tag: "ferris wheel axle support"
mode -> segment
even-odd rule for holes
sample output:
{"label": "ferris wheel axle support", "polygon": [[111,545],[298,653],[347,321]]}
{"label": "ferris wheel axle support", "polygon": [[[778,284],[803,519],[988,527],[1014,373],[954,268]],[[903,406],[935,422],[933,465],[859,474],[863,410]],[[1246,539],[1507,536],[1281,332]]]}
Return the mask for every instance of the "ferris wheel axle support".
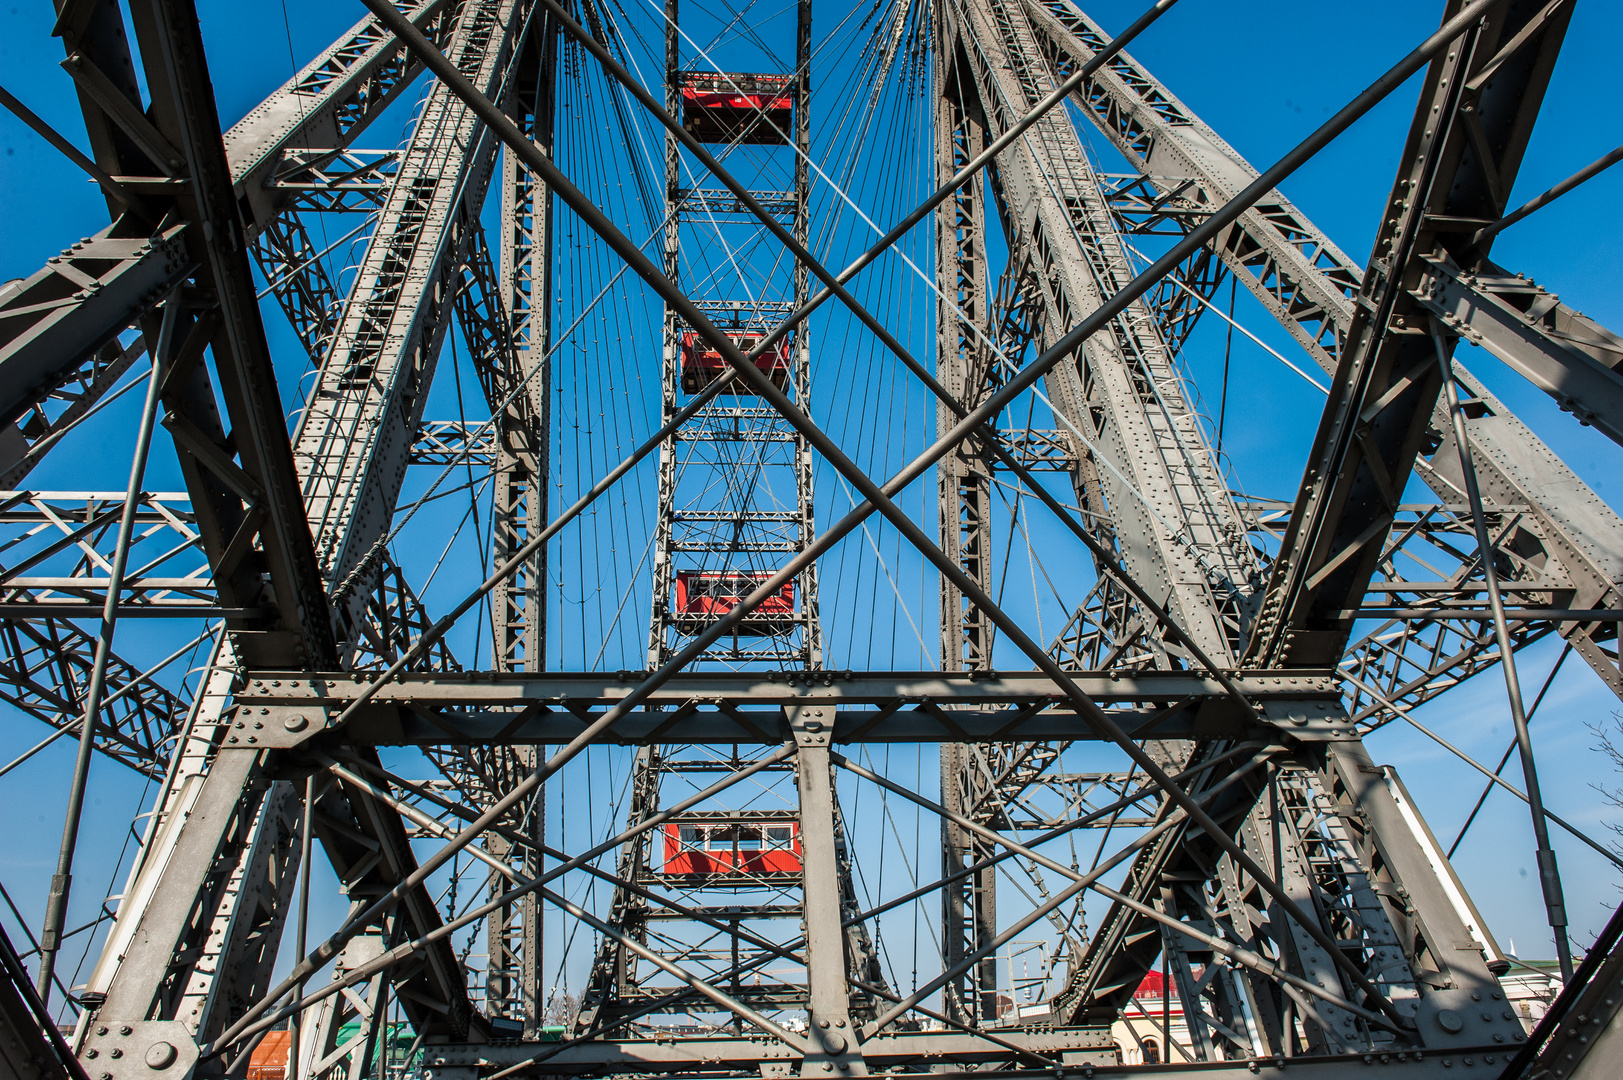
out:
{"label": "ferris wheel axle support", "polygon": [[[1478,0],[1461,11],[1149,267],[882,487],[846,458],[842,451],[679,289],[558,168],[548,155],[524,138],[514,124],[385,0],[363,0],[525,163],[731,365],[740,377],[802,433],[864,496],[866,500],[624,699],[597,721],[606,727],[744,618],[798,572],[878,510],[1002,629],[1009,640],[1050,676],[1101,735],[1115,743],[1306,931],[1348,978],[1400,1025],[1408,1022],[1318,924],[1229,835],[1093,702],[1043,650],[946,556],[890,498],[1075,351],[1096,332],[1317,153],[1504,0]],[[901,1005],[888,1010],[870,1030],[879,1031],[906,1010]]]}
{"label": "ferris wheel axle support", "polygon": [[[636,689],[598,721],[611,723],[753,609],[877,508],[973,602],[977,603],[1017,646],[1051,676],[1093,726],[1123,750],[1229,854],[1324,948],[1339,968],[1400,1024],[1405,1020],[1317,924],[1143,751],[972,581],[928,539],[889,498],[1074,351],[1097,330],[1293,172],[1502,0],[1478,0],[1452,19],[1120,292],[1119,292],[882,488],[851,462],[831,439],[797,409],[707,317],[536,147],[435,48],[382,0],[364,0],[511,148],[670,305],[723,356],[745,382],[772,405],[863,493],[869,504],[854,511]],[[874,1030],[897,1018],[899,1007],[889,1011]]]}

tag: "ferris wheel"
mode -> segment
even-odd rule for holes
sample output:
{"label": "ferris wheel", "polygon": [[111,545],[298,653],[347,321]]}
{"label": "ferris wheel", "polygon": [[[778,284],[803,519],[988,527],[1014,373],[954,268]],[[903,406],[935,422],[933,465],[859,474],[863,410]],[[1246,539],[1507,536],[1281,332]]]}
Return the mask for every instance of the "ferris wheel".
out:
{"label": "ferris wheel", "polygon": [[[1544,702],[1622,698],[1623,518],[1570,466],[1489,387],[1508,385],[1590,428],[1596,454],[1623,442],[1623,339],[1494,257],[1495,238],[1623,158],[1615,151],[1529,201],[1518,186],[1563,47],[1583,24],[1569,1],[1446,0],[1435,23],[1348,62],[1367,88],[1304,122],[1274,161],[1250,161],[1142,62],[1201,0],[1100,20],[1071,0],[886,0],[870,5],[600,0],[362,0],[368,13],[313,57],[294,44],[319,11],[222,15],[285,34],[292,76],[236,119],[221,105],[246,82],[190,0],[57,4],[66,75],[24,97],[76,94],[89,153],[8,92],[2,102],[104,198],[110,223],[0,289],[0,664],[12,738],[0,781],[67,803],[60,847],[53,820],[6,866],[5,1019],[29,1076],[108,1080],[494,1080],[521,1075],[760,1077],[929,1073],[1350,1072],[1380,1063],[1411,1075],[1604,1076],[1623,924],[1573,913],[1623,857],[1568,801],[1571,740]],[[1404,142],[1352,171],[1390,191],[1362,264],[1281,191],[1368,114],[1416,102]],[[1520,957],[1472,897],[1474,846],[1492,828],[1491,870],[1523,865],[1554,959]],[[1437,718],[1500,714],[1498,768]]]}

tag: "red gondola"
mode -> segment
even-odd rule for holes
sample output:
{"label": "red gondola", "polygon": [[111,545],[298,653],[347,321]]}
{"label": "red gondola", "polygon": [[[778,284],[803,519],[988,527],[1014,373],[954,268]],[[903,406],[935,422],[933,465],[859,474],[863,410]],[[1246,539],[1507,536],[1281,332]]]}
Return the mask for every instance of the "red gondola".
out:
{"label": "red gondola", "polygon": [[788,76],[764,74],[687,72],[681,75],[682,121],[685,130],[697,140],[704,143],[787,144],[791,141],[793,103]]}
{"label": "red gondola", "polygon": [[[691,330],[683,335],[680,349],[682,391],[691,394],[698,393],[728,370],[729,366],[718,351]],[[779,389],[785,388],[789,380],[791,358],[789,341],[785,337],[754,361],[755,366],[769,377]],[[749,334],[738,336],[728,336],[746,355],[756,348],[764,334]],[[741,394],[754,392],[740,381],[735,381],[723,392]]]}
{"label": "red gondola", "polygon": [[769,819],[749,822],[669,823],[663,827],[664,852],[659,871],[662,875],[687,877],[736,875],[799,874],[802,868],[798,821]]}
{"label": "red gondola", "polygon": [[[727,573],[692,571],[679,571],[676,576],[676,607],[680,614],[718,617],[726,614],[773,574],[769,571],[750,573]],[[747,629],[751,621],[782,621],[792,618],[794,613],[794,584],[792,580],[746,615],[742,628]]]}

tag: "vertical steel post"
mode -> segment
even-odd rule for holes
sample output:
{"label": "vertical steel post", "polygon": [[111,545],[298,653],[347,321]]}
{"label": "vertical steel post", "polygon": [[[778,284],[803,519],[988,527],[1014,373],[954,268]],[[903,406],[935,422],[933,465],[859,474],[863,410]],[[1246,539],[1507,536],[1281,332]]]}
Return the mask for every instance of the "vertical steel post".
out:
{"label": "vertical steel post", "polygon": [[1523,773],[1536,843],[1536,856],[1541,887],[1564,981],[1570,981],[1573,971],[1562,887],[1555,852],[1551,846],[1516,666],[1486,522],[1470,442],[1449,355],[1434,321],[1431,332],[1462,468],[1462,473],[1482,565]]}
{"label": "vertical steel post", "polygon": [[800,836],[802,848],[803,907],[808,996],[808,1019],[811,1051],[802,1062],[802,1075],[820,1074],[831,1064],[842,1073],[865,1072],[851,1021],[845,933],[842,927],[842,900],[835,824],[836,812],[829,749],[834,717],[832,708],[790,709],[789,718],[797,746],[797,780],[800,803]]}
{"label": "vertical steel post", "polygon": [[50,885],[40,943],[40,963],[35,981],[42,1003],[48,1003],[55,960],[59,950],[71,885],[71,876],[88,775],[118,612],[118,605],[158,406],[164,366],[178,313],[178,302],[173,298],[164,307],[157,340],[151,352],[151,367],[111,569],[81,726],[80,737],[56,872]]}
{"label": "vertical steel post", "polygon": [[[985,243],[984,188],[977,177],[959,187],[936,211],[936,278],[942,297],[937,304],[937,379],[964,407],[974,407],[990,393],[988,359],[976,336],[989,310]],[[990,463],[977,443],[967,440],[937,464],[940,547],[984,590],[990,590]],[[985,128],[973,118],[951,54],[937,56],[935,71],[936,182],[944,185],[987,146]],[[996,935],[996,867],[989,867],[942,890],[943,962],[949,967]],[[962,592],[944,575],[940,583],[941,662],[944,670],[985,670],[991,667],[991,624],[980,607],[965,602]],[[941,800],[946,807],[966,816],[975,814],[985,788],[975,746],[943,743],[940,748]],[[956,1021],[973,1024],[996,1019],[996,959],[990,957],[950,986],[944,997],[944,1012]],[[951,876],[990,853],[986,845],[949,820],[942,819],[943,876]],[[937,405],[937,434],[945,434],[958,419],[956,413]]]}
{"label": "vertical steel post", "polygon": [[[509,151],[503,151],[499,264],[501,315],[507,319],[516,367],[512,376],[524,380],[525,390],[500,419],[492,518],[494,565],[500,565],[548,523],[550,457],[551,317],[555,300],[552,283],[553,230],[551,189]],[[544,670],[546,662],[546,583],[548,550],[544,544],[519,574],[493,589],[491,607],[497,670]],[[514,87],[503,105],[520,129],[547,154],[553,153],[556,67],[558,28],[553,18],[543,16],[527,38],[516,46]]]}
{"label": "vertical steel post", "polygon": [[[674,613],[672,603],[675,581],[672,553],[678,461],[675,434],[660,445],[657,474],[657,520],[652,557],[652,597],[646,661],[650,671],[664,664],[670,654],[668,625]],[[668,131],[664,140],[665,190],[665,242],[659,263],[669,281],[678,281],[680,271],[680,225],[677,211],[681,203],[679,142]],[[680,380],[680,322],[667,304],[661,323],[661,420],[667,424],[678,413],[677,390]],[[679,0],[665,0],[665,109],[674,116],[681,116],[680,53],[678,30]]]}
{"label": "vertical steel post", "polygon": [[[499,258],[502,314],[508,321],[516,363],[514,376],[525,380],[524,394],[502,417],[492,510],[493,564],[502,564],[548,523],[550,457],[551,342],[553,230],[551,189],[509,149],[502,154],[502,223]],[[531,894],[493,914],[488,924],[487,1012],[520,1020],[526,1037],[536,1037],[545,1005],[539,988],[540,901]],[[516,578],[502,583],[491,594],[496,670],[539,671],[546,669],[546,614],[547,547],[543,544]],[[546,15],[516,47],[517,76],[505,106],[517,126],[546,153],[553,153],[558,28],[555,20]],[[519,858],[526,876],[540,871],[545,806],[544,787],[529,806],[522,827],[533,843],[525,850],[492,833],[486,838],[489,849]],[[515,780],[532,773],[538,763],[535,747],[497,748],[498,775]]]}

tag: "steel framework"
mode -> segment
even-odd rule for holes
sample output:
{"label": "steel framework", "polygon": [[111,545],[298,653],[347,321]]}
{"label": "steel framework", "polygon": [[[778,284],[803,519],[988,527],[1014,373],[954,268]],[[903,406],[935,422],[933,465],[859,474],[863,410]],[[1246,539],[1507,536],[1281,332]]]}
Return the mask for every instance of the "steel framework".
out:
{"label": "steel framework", "polygon": [[[1481,345],[1584,422],[1623,443],[1623,339],[1490,258],[1529,139],[1572,14],[1572,0],[1444,0],[1441,26],[1278,162],[1260,173],[1124,50],[1178,1],[1161,0],[1114,38],[1070,0],[897,0],[829,21],[871,29],[837,110],[812,93],[827,64],[808,0],[776,14],[562,0],[363,0],[370,13],[232,127],[222,131],[194,0],[56,0],[56,30],[91,143],[86,157],[5,96],[101,185],[112,223],[0,293],[0,698],[51,731],[0,777],[63,736],[79,742],[61,856],[31,952],[5,947],[0,1053],[15,1076],[144,1080],[246,1077],[268,1031],[291,1025],[290,1080],[495,1080],[514,1075],[1134,1074],[1146,1060],[1111,1030],[1159,965],[1190,1033],[1182,1069],[1222,1078],[1305,1069],[1328,1080],[1376,1064],[1411,1075],[1563,1075],[1551,1055],[1618,1008],[1594,989],[1616,973],[1617,928],[1574,970],[1562,886],[1544,810],[1516,654],[1555,633],[1622,698],[1623,520],[1452,356],[1461,339]],[[1363,738],[1490,668],[1504,676],[1528,802],[1544,901],[1569,992],[1531,1040],[1504,1001],[1505,958],[1394,768],[1374,764]],[[1329,377],[1327,400],[1294,501],[1238,496],[1180,357],[1224,280],[1243,285]],[[1420,100],[1366,268],[1349,258],[1277,189],[1294,170],[1415,74]],[[891,534],[940,584],[934,668],[841,671],[831,610],[853,591],[843,559],[861,543],[906,608],[880,539]],[[80,986],[59,979],[88,772],[105,759],[156,783],[124,886],[93,926],[100,958]],[[922,97],[928,197],[880,233],[827,151],[888,93]],[[133,385],[150,387],[129,490],[34,490],[24,481]],[[1001,601],[1022,502],[1069,539],[1065,626],[1050,636]],[[928,438],[851,438],[832,407],[862,348],[893,362],[934,416]],[[565,358],[625,342],[658,401],[644,440],[602,463],[580,441],[643,399]],[[629,499],[652,472],[645,561],[588,547],[587,519]],[[588,566],[634,566],[611,620],[568,614]],[[648,605],[639,670],[599,671],[631,596]],[[936,936],[928,970],[905,972],[887,950],[901,909]],[[316,847],[336,877],[344,914],[310,937]],[[146,449],[160,425],[185,491],[143,491]],[[119,630],[125,619],[196,634],[163,659]],[[939,747],[939,785],[889,767],[891,747]],[[478,535],[472,556],[459,536],[423,507],[458,492]],[[273,365],[265,319],[284,320],[301,350],[291,380]],[[940,860],[902,839],[893,806],[939,826]],[[451,555],[475,569],[443,612],[428,588]],[[617,319],[588,349],[574,332],[610,294]],[[596,806],[592,748],[608,748],[616,797]],[[1112,177],[1089,154],[1095,130],[1135,172]],[[879,262],[912,270],[923,290],[871,284]],[[464,415],[462,353],[490,419]],[[933,470],[935,499],[919,514],[900,500]],[[849,512],[818,522],[830,487],[849,494]],[[576,933],[593,959],[566,993]],[[359,143],[405,115],[393,149]],[[641,184],[647,241],[623,210]],[[636,335],[632,307],[652,298],[652,334]],[[891,833],[911,888],[885,875]],[[906,302],[933,336],[917,359]],[[1083,829],[1100,837],[1091,866],[1075,853]],[[195,685],[171,666],[201,654]]]}

